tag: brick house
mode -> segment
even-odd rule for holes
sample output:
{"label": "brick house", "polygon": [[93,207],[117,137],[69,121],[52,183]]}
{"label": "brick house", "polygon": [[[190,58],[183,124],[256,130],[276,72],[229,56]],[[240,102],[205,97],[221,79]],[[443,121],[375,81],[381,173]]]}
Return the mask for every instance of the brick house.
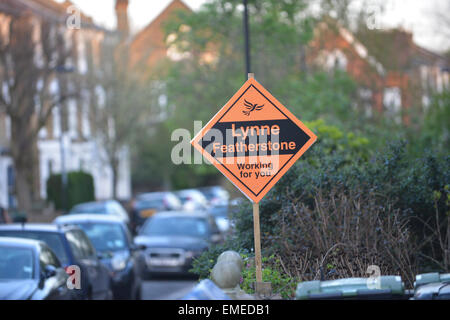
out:
{"label": "brick house", "polygon": [[[415,44],[412,38],[412,34],[400,29],[388,30],[371,30],[366,34],[355,35],[332,20],[328,19],[318,25],[315,30],[313,40],[309,43],[306,54],[306,63],[311,67],[316,67],[327,70],[338,68],[347,72],[359,85],[358,94],[360,102],[368,116],[374,115],[374,111],[392,117],[401,122],[402,111],[410,108],[419,101],[425,110],[433,93],[441,92],[450,86],[449,71],[449,63],[447,59]],[[173,0],[158,16],[130,40],[130,57],[133,64],[143,63],[151,68],[164,58],[179,59],[183,57],[172,49],[164,37],[163,23],[178,10],[193,11],[180,0]],[[128,0],[119,0],[121,9],[126,11]],[[408,122],[409,118],[407,113],[403,113],[403,121]]]}
{"label": "brick house", "polygon": [[[172,51],[165,38],[164,29],[164,23],[171,17],[181,10],[188,12],[192,12],[190,8],[185,3],[180,0],[175,0],[170,2],[168,6],[152,21],[132,38],[130,44],[130,59],[132,64],[143,63],[148,66],[154,66],[159,61],[166,57],[169,57],[177,59],[176,53]],[[124,2],[119,0],[118,2]]]}
{"label": "brick house", "polygon": [[[51,173],[60,173],[64,165],[66,171],[82,170],[91,173],[94,179],[96,198],[101,199],[111,198],[112,192],[112,179],[110,170],[105,163],[102,148],[96,139],[91,119],[93,99],[98,98],[92,88],[87,88],[82,84],[87,82],[88,74],[94,70],[98,61],[102,42],[115,36],[114,32],[110,32],[96,25],[91,18],[78,11],[80,26],[68,27],[68,18],[74,15],[77,8],[69,1],[61,3],[50,0],[3,0],[0,4],[0,36],[4,39],[9,40],[9,27],[12,20],[27,17],[32,21],[37,31],[42,21],[50,21],[54,32],[60,32],[63,36],[67,48],[71,48],[65,69],[71,69],[70,73],[56,72],[50,87],[55,90],[54,95],[63,94],[64,88],[75,87],[80,94],[63,102],[54,108],[44,127],[39,131],[37,144],[39,165],[38,169],[39,185],[35,187],[42,199],[46,199],[46,182]],[[15,175],[12,159],[9,153],[11,133],[11,122],[8,115],[2,111],[0,115],[0,199],[0,206],[11,208],[15,207]],[[131,191],[131,179],[128,154],[124,152],[119,167],[118,198],[129,198]],[[37,108],[40,102],[36,100]],[[0,81],[5,82],[4,77]]]}
{"label": "brick house", "polygon": [[319,66],[328,70],[338,68],[345,71],[355,79],[359,86],[359,96],[366,108],[367,115],[372,115],[373,110],[393,117],[400,122],[403,114],[403,121],[409,123],[409,117],[407,112],[401,112],[414,107],[428,108],[432,93],[440,93],[450,88],[449,63],[444,57],[430,51],[415,44],[411,33],[400,29],[384,30],[372,30],[355,35],[332,21],[320,23],[315,31],[314,37],[309,46],[307,56],[308,64]]}

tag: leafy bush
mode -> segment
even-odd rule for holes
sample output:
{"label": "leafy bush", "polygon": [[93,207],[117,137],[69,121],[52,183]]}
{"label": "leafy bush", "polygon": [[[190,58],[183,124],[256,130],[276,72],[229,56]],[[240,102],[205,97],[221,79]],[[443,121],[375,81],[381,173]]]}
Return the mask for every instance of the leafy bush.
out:
{"label": "leafy bush", "polygon": [[[384,273],[401,273],[411,284],[413,272],[449,271],[446,263],[445,250],[441,244],[450,236],[447,226],[449,208],[446,188],[450,183],[450,158],[447,152],[430,147],[421,151],[417,141],[395,140],[376,150],[371,150],[371,141],[365,137],[343,131],[320,120],[308,124],[318,136],[318,142],[293,166],[260,203],[262,247],[265,256],[278,252],[292,275],[310,279],[317,276],[319,267],[330,266],[330,270],[322,270],[325,275],[338,276],[364,275],[368,263],[380,265]],[[360,220],[359,230],[365,229],[368,235],[371,227],[392,230],[380,238],[378,234],[373,234],[377,249],[364,245],[366,251],[362,251],[362,244],[355,239],[344,241],[350,250],[343,254],[343,248],[334,248],[329,254],[323,265],[319,262],[332,245],[343,240],[338,237],[346,220],[341,220],[343,212],[347,212],[347,218],[360,219],[357,208],[341,207],[344,197],[360,205],[367,212],[378,217],[376,221]],[[253,226],[251,206],[245,205],[234,215],[235,225],[235,236],[246,249],[253,248]],[[298,221],[292,220],[300,214],[300,221],[307,218],[323,227],[315,240],[308,240],[302,234],[309,231],[299,231]],[[314,258],[309,264],[315,267],[298,272],[299,265],[303,264],[300,254]],[[388,237],[400,236],[401,229],[408,234],[408,241],[385,243]],[[349,259],[350,264],[329,262],[334,256],[343,258],[347,255],[356,259]],[[360,259],[358,270],[350,269],[353,262]],[[291,263],[283,260],[297,256]],[[389,255],[396,251],[402,258]],[[331,246],[320,244],[326,240]],[[409,248],[407,253],[400,246],[400,242],[405,249]],[[372,255],[375,251],[379,252],[378,256]]]}
{"label": "leafy bush", "polygon": [[[263,281],[271,282],[273,292],[278,293],[284,298],[292,298],[295,292],[295,288],[297,284],[297,280],[286,275],[282,270],[280,259],[275,257],[275,254],[268,257],[262,257],[262,275]],[[198,275],[200,279],[210,278],[211,272],[217,261],[218,256],[222,253],[228,250],[236,250],[235,242],[229,241],[224,244],[213,246],[193,261],[193,267],[190,272]],[[254,293],[254,283],[256,279],[256,270],[254,265],[255,264],[249,261],[254,261],[254,259],[250,252],[242,248],[239,253],[246,263],[241,275],[240,287],[247,293],[252,294]]]}
{"label": "leafy bush", "polygon": [[[270,282],[272,286],[272,290],[274,294],[280,294],[282,298],[286,299],[295,297],[295,290],[299,279],[297,279],[287,276],[282,269],[281,260],[273,255],[266,257],[262,257],[262,282]],[[252,294],[255,292],[254,287],[256,276],[256,269],[254,263],[246,262],[242,275],[240,286],[247,293]],[[245,259],[250,258],[246,255],[240,255]]]}
{"label": "leafy bush", "polygon": [[94,183],[92,175],[81,171],[77,171],[75,172],[69,172],[67,177],[68,181],[66,193],[66,208],[63,207],[62,198],[62,194],[63,190],[62,185],[62,178],[61,174],[54,174],[49,177],[47,181],[47,201],[52,202],[57,210],[68,210],[77,204],[85,202],[93,201],[95,200]]}

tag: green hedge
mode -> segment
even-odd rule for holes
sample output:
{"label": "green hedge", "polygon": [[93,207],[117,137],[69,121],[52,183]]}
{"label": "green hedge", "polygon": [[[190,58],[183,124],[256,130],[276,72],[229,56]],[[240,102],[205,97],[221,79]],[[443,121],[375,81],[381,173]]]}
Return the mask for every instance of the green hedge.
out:
{"label": "green hedge", "polygon": [[47,201],[52,202],[57,210],[68,210],[77,204],[85,202],[94,201],[95,199],[94,184],[92,175],[88,173],[80,171],[68,172],[68,186],[66,202],[66,208],[63,207],[62,198],[62,178],[61,174],[54,174],[49,177],[47,181]]}

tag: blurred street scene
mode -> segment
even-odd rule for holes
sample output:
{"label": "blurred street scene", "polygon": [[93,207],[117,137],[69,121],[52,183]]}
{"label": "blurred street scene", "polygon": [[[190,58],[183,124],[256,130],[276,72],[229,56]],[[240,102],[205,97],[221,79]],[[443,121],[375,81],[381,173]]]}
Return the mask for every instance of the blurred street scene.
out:
{"label": "blurred street scene", "polygon": [[[434,0],[425,5],[421,1],[333,0],[175,0],[155,1],[133,0],[72,1],[64,0],[0,0],[0,299],[182,299],[203,279],[209,278],[220,254],[231,249],[239,253],[243,262],[238,285],[247,295],[256,293],[252,203],[212,165],[191,147],[190,141],[247,80],[247,70],[318,136],[317,141],[260,202],[263,282],[270,282],[273,295],[280,299],[310,298],[308,290],[297,289],[298,283],[369,277],[375,265],[380,275],[402,277],[389,283],[418,296],[419,284],[444,283],[448,287],[450,267],[450,14],[450,2]],[[248,25],[245,29],[244,4],[248,11]]]}

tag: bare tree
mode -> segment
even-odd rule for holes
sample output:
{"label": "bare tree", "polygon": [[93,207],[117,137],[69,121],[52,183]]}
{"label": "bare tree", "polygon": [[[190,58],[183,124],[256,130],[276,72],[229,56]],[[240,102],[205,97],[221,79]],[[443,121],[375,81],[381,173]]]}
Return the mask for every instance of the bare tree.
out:
{"label": "bare tree", "polygon": [[110,168],[112,175],[112,183],[113,197],[117,199],[117,192],[119,169],[120,162],[130,143],[140,127],[150,125],[149,116],[152,112],[152,102],[153,96],[151,86],[136,69],[131,68],[128,59],[128,48],[124,43],[111,38],[103,42],[100,56],[98,70],[90,75],[90,86],[94,93],[93,108],[90,119],[94,129],[94,134],[99,144],[103,149],[105,157],[105,162]]}
{"label": "bare tree", "polygon": [[27,212],[32,209],[33,200],[39,199],[39,163],[37,145],[37,139],[39,131],[47,122],[54,107],[61,103],[74,94],[63,94],[58,90],[50,90],[58,77],[58,68],[65,65],[66,58],[69,54],[66,48],[63,36],[59,30],[57,24],[44,20],[38,21],[29,11],[10,19],[8,36],[0,36],[0,80],[2,84],[2,90],[0,90],[0,110],[11,119],[11,131],[10,150],[16,173],[16,191],[19,209]]}

